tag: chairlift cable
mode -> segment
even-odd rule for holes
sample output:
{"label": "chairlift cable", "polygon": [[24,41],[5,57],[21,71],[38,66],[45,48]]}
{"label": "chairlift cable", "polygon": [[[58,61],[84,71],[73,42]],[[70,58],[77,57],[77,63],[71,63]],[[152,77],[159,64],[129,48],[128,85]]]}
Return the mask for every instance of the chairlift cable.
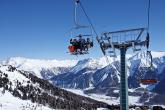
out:
{"label": "chairlift cable", "polygon": [[148,4],[147,11],[148,16],[146,17],[148,17],[147,20],[147,33],[149,33],[150,21],[150,8],[151,2],[152,1],[148,0]]}
{"label": "chairlift cable", "polygon": [[90,18],[87,14],[81,2],[79,1],[80,6],[86,17],[93,30],[96,35],[97,37],[98,35],[92,22]]}

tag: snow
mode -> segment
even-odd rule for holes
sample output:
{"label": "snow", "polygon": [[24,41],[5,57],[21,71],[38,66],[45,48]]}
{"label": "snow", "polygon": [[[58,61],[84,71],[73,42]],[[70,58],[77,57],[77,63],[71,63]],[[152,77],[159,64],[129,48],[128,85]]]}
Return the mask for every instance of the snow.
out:
{"label": "snow", "polygon": [[[55,110],[46,106],[40,105],[42,104],[33,103],[29,100],[23,100],[17,97],[14,97],[11,93],[6,90],[5,89],[5,93],[2,93],[3,89],[4,88],[0,88],[0,110]],[[20,71],[15,70],[11,72],[10,72],[8,67],[10,66],[0,66],[0,70],[1,72],[7,74],[9,81],[12,82],[12,88],[15,89],[17,84],[17,80],[18,81],[24,86],[26,86],[28,82],[29,80],[30,82],[30,80],[20,73],[18,72]],[[34,86],[37,87],[39,87],[39,84],[38,83],[32,84],[34,83],[30,83]],[[1,75],[4,76],[3,74]]]}
{"label": "snow", "polygon": [[165,56],[165,52],[160,52],[152,51],[151,53],[153,58],[159,58]]}
{"label": "snow", "polygon": [[[53,109],[52,109],[46,106],[40,105],[42,104],[33,103],[29,100],[23,100],[13,96],[11,93],[6,90],[4,94],[2,94],[3,88],[0,88],[0,110],[55,110]],[[0,68],[0,72],[1,70],[3,74],[4,73],[8,75],[9,82],[10,81],[11,81],[13,85],[12,86],[13,89],[16,88],[16,84],[17,80],[21,83],[23,84],[21,85],[27,85],[27,81],[28,81],[30,80],[23,75],[18,72],[20,71],[15,70],[11,72],[10,72],[8,67],[10,66],[1,66]],[[39,87],[38,83],[34,83],[36,84],[34,84],[32,85],[36,87],[40,88]],[[56,98],[59,98],[57,95]]]}
{"label": "snow", "polygon": [[[71,72],[77,73],[79,71],[85,68],[90,68],[94,70],[97,69],[103,68],[110,64],[113,66],[112,63],[116,60],[116,61],[120,61],[120,57],[118,55],[116,59],[107,56],[103,56],[105,57],[95,58],[90,58],[78,61],[76,60],[49,60],[35,59],[31,59],[20,57],[15,57],[11,58],[6,61],[4,61],[0,62],[4,65],[11,65],[18,68],[23,70],[26,71],[30,71],[34,73],[34,74],[40,78],[42,78],[41,74],[40,73],[42,70],[43,69],[52,71],[56,76],[58,72],[54,72],[56,67],[73,67],[71,70]],[[141,66],[145,66],[143,65],[147,63],[146,62],[143,58],[145,57],[144,54],[146,52],[139,52],[141,53],[133,54],[134,55],[127,54],[128,63],[127,64],[130,68],[130,66],[133,67],[139,63],[139,58],[141,62]],[[162,58],[164,55],[165,57],[165,52],[156,52],[152,51],[151,53],[153,58]],[[155,68],[158,65],[153,64]],[[162,70],[161,68],[158,70]],[[164,61],[163,58],[162,60]],[[164,67],[163,65],[162,68]],[[130,72],[131,74],[131,71]]]}
{"label": "snow", "polygon": [[[117,105],[121,102],[119,102],[120,98],[113,97],[107,96],[103,94],[86,94],[82,91],[84,90],[74,89],[68,89],[62,88],[73,93],[86,97],[88,97],[95,100],[99,101],[104,102],[111,105],[114,104],[112,105]],[[140,105],[142,104],[138,103],[139,97],[137,97],[129,96],[129,103],[130,105],[137,104],[135,105]]]}
{"label": "snow", "polygon": [[85,94],[82,90],[76,89],[67,89],[63,88],[66,90],[71,92],[82,96],[87,97],[100,101],[110,104],[118,104],[116,101],[112,100],[113,99],[108,96],[97,94]]}
{"label": "snow", "polygon": [[[129,72],[128,77],[129,75],[133,76],[135,72],[134,72],[137,67],[148,67],[152,66],[150,64],[150,60],[147,56],[146,58],[146,52],[144,51],[142,52],[136,53],[135,55],[131,55],[133,56],[129,58],[127,64],[129,68],[128,69],[128,74]],[[160,72],[161,74],[164,69],[165,65],[164,61],[165,63],[165,52],[158,52],[152,51],[151,53],[153,60],[152,65],[153,63],[153,67],[158,69],[158,75]]]}
{"label": "snow", "polygon": [[22,100],[13,96],[12,94],[6,91],[3,95],[2,93],[2,89],[0,87],[0,110],[55,110],[50,108],[39,104],[33,103],[31,101],[27,100]]}
{"label": "snow", "polygon": [[102,81],[103,81],[107,78],[108,74],[104,74],[104,75],[101,80]]}
{"label": "snow", "polygon": [[35,59],[31,59],[20,57],[15,57],[11,58],[7,61],[6,62],[7,64],[16,66],[17,67],[27,65],[25,66],[36,67],[43,67],[47,68],[54,67],[69,67],[73,66],[78,62],[75,60],[54,60],[56,59],[52,60],[45,60]]}
{"label": "snow", "polygon": [[143,105],[139,103],[138,104],[139,98],[140,97],[130,96],[129,96],[128,100],[129,98],[129,104],[132,105],[136,105],[134,104],[139,105]]}
{"label": "snow", "polygon": [[19,82],[23,84],[23,85],[27,85],[27,81],[29,81],[29,79],[28,79],[24,76],[22,74],[18,73],[18,71],[9,72],[8,70],[8,66],[2,66],[1,68],[0,66],[0,71],[1,71],[7,74],[8,76],[8,77],[12,83],[15,88],[16,81],[19,80]]}
{"label": "snow", "polygon": [[77,73],[79,71],[85,68],[90,68],[94,70],[95,69],[100,69],[105,67],[110,64],[114,61],[113,58],[109,57],[104,57],[106,56],[99,58],[90,58],[82,60],[81,60],[72,68],[71,72]]}
{"label": "snow", "polygon": [[[114,62],[114,59],[109,57],[93,58],[91,58],[79,61],[79,62],[75,60],[60,60],[62,61],[56,60],[44,60],[34,59],[30,59],[20,57],[16,57],[12,58],[8,59],[10,60],[4,61],[0,64],[7,65],[11,65],[16,67],[21,70],[30,71],[34,72],[37,76],[41,78],[40,73],[40,72],[43,68],[46,69],[50,69],[58,67],[73,67],[70,71],[75,73],[85,68],[90,68],[94,70],[87,71],[87,72],[83,74],[89,74],[87,73],[93,72],[97,69],[101,69]],[[89,97],[93,99],[105,102],[109,104],[119,104],[119,98],[111,97],[107,96],[103,94],[84,94],[82,90],[72,89],[67,89],[67,90],[82,96]],[[145,66],[146,61],[142,58],[144,58],[143,54],[140,54],[140,53],[136,55],[127,55],[128,61],[127,65],[128,63],[129,68],[131,68],[130,73],[133,73],[133,67],[140,63],[140,66]],[[9,79],[14,83],[18,78],[21,83],[26,84],[26,83],[28,80],[27,78],[20,74],[16,71],[12,72],[6,71],[8,70],[7,66],[1,66],[0,70],[8,74]],[[157,70],[162,71],[165,65],[161,65],[161,67],[159,64],[155,63],[155,58],[158,58],[158,63],[162,64],[165,60],[164,58],[165,56],[165,52],[151,52],[152,55],[154,63],[154,67],[158,66],[160,68]],[[135,97],[129,96],[129,104],[138,104],[139,97]],[[154,87],[152,86],[140,85],[141,87],[151,89]],[[0,108],[1,106],[1,101],[3,101],[3,96],[0,96]],[[102,81],[106,78],[108,74],[106,74],[102,77]],[[93,88],[92,83],[90,83],[90,87],[86,89],[90,89]],[[115,93],[116,93],[120,91],[116,90]],[[118,56],[117,61],[119,61],[119,57]],[[14,104],[16,103],[12,102],[10,102]],[[18,100],[20,99],[16,99],[14,100]],[[5,104],[7,103],[3,103],[3,105]],[[18,107],[20,107],[19,104]],[[15,108],[16,110],[18,109],[16,108]],[[8,106],[11,104],[7,105]]]}
{"label": "snow", "polygon": [[50,70],[57,67],[72,67],[76,65],[77,63],[77,61],[75,60],[45,60],[35,59],[31,59],[20,57],[15,57],[11,58],[6,61],[4,61],[0,62],[4,65],[11,65],[18,68],[19,69],[26,71],[30,71],[36,73],[34,74],[40,78],[42,78],[41,74],[40,73],[42,69],[48,70],[48,69]]}

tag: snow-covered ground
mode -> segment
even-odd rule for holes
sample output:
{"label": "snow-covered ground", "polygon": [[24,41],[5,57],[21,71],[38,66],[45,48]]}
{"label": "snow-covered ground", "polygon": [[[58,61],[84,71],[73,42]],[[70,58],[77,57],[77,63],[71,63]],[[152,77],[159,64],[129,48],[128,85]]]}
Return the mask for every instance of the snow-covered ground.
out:
{"label": "snow-covered ground", "polygon": [[[2,88],[0,88],[0,110],[56,110],[48,107],[49,106],[44,106],[40,104],[34,103],[30,102],[32,101],[26,100],[22,100],[13,96],[12,94],[6,91],[3,95],[2,92]],[[103,108],[99,108],[96,110],[107,110],[109,109]]]}
{"label": "snow-covered ground", "polygon": [[[91,98],[96,100],[104,102],[111,105],[111,104],[118,105],[119,104],[119,100],[121,99],[118,98],[107,96],[103,94],[85,94],[82,90],[74,89],[64,89],[66,90],[76,94]],[[129,103],[130,105],[137,104],[135,105],[140,105],[142,104],[138,103],[139,97],[137,97],[129,96]]]}
{"label": "snow-covered ground", "polygon": [[2,94],[2,88],[0,88],[0,110],[55,110],[50,108],[39,104],[33,103],[31,101],[25,100],[27,101],[23,100],[22,100],[13,96],[12,94],[6,91],[4,92],[6,93]]}

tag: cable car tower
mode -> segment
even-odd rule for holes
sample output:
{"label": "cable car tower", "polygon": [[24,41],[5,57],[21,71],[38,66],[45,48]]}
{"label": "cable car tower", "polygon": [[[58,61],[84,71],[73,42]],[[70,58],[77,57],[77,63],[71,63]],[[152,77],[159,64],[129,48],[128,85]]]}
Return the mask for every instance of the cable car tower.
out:
{"label": "cable car tower", "polygon": [[[114,50],[119,50],[120,52],[120,110],[129,110],[128,99],[128,83],[126,67],[126,53],[128,49],[132,48],[133,50],[133,52],[140,51],[142,46],[147,48],[147,53],[151,51],[148,51],[150,41],[149,30],[149,24],[150,18],[149,20],[150,14],[150,0],[149,1],[147,11],[148,11],[147,26],[147,28],[142,28],[123,30],[116,31],[110,32],[104,32],[100,38],[98,37],[96,38],[104,55],[107,55],[112,57],[116,57],[116,51]],[[140,81],[142,82],[141,83],[151,84],[149,83],[157,83],[157,81],[155,80],[150,80],[152,79],[146,80],[144,79]],[[144,35],[145,35],[145,39],[142,39]],[[152,56],[151,58],[151,66],[152,64]],[[146,31],[146,35],[145,33]]]}
{"label": "cable car tower", "polygon": [[100,45],[102,51],[104,55],[108,55],[112,57],[116,57],[116,53],[115,51],[116,49],[120,51],[120,110],[128,110],[128,84],[126,68],[126,53],[128,49],[132,48],[134,52],[142,49],[138,48],[143,46],[148,48],[149,46],[149,36],[148,32],[146,38],[142,40],[141,37],[145,34],[143,34],[146,29],[147,28],[139,28],[137,29],[133,29],[125,30],[115,31],[111,32],[103,33],[101,37],[97,37],[97,40]]}

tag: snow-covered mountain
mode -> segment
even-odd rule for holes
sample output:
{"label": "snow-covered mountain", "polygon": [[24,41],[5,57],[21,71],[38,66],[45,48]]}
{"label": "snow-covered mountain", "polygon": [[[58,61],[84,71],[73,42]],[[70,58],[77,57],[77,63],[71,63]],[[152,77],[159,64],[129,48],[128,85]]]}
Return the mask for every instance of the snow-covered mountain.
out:
{"label": "snow-covered mountain", "polygon": [[[103,57],[99,58],[91,58],[78,61],[67,60],[70,62],[69,66],[64,63],[63,64],[59,64],[51,63],[54,61],[48,60],[49,61],[43,60],[35,60],[23,58],[12,58],[8,60],[3,62],[3,64],[16,66],[17,68],[31,72],[35,75],[44,79],[48,80],[55,85],[66,89],[81,89],[86,94],[101,94],[113,97],[116,99],[114,100],[119,100],[119,96],[120,74],[120,62],[119,57],[114,60],[113,58],[107,57]],[[138,103],[142,103],[151,104],[156,103],[165,105],[164,101],[160,100],[156,100],[160,97],[164,97],[165,93],[165,52],[152,52],[153,62],[153,68],[151,69],[147,68],[149,67],[150,60],[146,60],[146,54],[143,52],[141,52],[136,54],[127,56],[127,66],[129,93],[130,97],[134,97],[132,98],[138,97]],[[157,78],[159,82],[157,84],[145,85],[140,84],[139,79],[143,79],[144,78]],[[63,68],[55,72],[54,70],[58,69],[57,68]],[[66,61],[61,61],[64,62]]]}
{"label": "snow-covered mountain", "polygon": [[80,96],[54,86],[46,80],[38,78],[38,77],[26,71],[20,70],[19,69],[9,65],[0,65],[0,110],[53,110],[65,109],[68,110],[88,110],[95,109],[102,107],[107,107],[109,106],[105,103],[91,99],[87,97]]}
{"label": "snow-covered mountain", "polygon": [[[60,87],[66,88],[79,89],[83,90],[86,94],[97,93],[107,95],[114,97],[119,97],[120,75],[120,68],[119,64],[120,62],[118,57],[114,62],[112,58],[108,58],[109,62],[109,64],[105,61],[107,60],[102,60],[103,58],[100,59],[87,59],[79,61],[69,72],[62,74],[58,75],[51,79],[54,84]],[[148,98],[146,100],[142,100],[143,98],[139,99],[139,102],[146,103],[156,103],[155,100],[161,93],[164,97],[165,93],[165,52],[153,52],[151,53],[153,58],[153,68],[149,68],[150,59],[146,59],[146,53],[142,52],[131,56],[127,57],[127,68],[129,89],[131,89],[132,90],[128,93],[132,96],[139,97],[139,98],[143,96],[145,91],[149,90],[147,94],[154,97],[144,96]],[[144,78],[152,79],[156,78],[159,82],[157,84],[143,85],[138,81],[141,79],[146,79]],[[157,99],[157,103],[161,103],[165,101],[160,100],[158,101]],[[159,94],[158,96],[155,96],[155,93]],[[140,90],[142,92],[136,92]]]}
{"label": "snow-covered mountain", "polygon": [[[108,58],[108,63],[105,57],[98,59],[87,59],[79,61],[74,67],[67,72],[63,74],[55,76],[52,80],[55,80],[55,83],[65,86],[65,83],[69,87],[85,89],[92,86],[95,87],[99,84],[104,82],[106,80],[114,80],[116,84],[119,83],[120,66],[119,64],[120,62],[118,57],[115,61],[111,58]],[[158,77],[162,73],[165,67],[165,52],[152,52],[153,62],[153,68],[151,69],[149,69],[150,64],[150,60],[147,60],[144,52],[143,52],[127,57],[127,65],[128,79],[129,77],[133,78],[133,77],[137,79],[137,77],[142,78],[141,76],[145,77],[152,78],[153,76]],[[80,87],[78,83],[74,83],[74,82],[78,82],[83,83]],[[137,86],[133,86],[129,88],[135,88],[140,86],[138,84]],[[153,74],[149,74],[152,72],[153,72]],[[111,83],[114,81],[110,81]],[[145,71],[141,71],[144,70],[145,68]]]}
{"label": "snow-covered mountain", "polygon": [[14,57],[9,59],[5,61],[0,62],[4,65],[11,65],[19,69],[26,71],[33,72],[37,77],[45,79],[49,79],[54,76],[59,74],[66,73],[69,69],[70,71],[70,68],[76,65],[77,61],[75,60],[47,60],[31,59],[20,57]]}

